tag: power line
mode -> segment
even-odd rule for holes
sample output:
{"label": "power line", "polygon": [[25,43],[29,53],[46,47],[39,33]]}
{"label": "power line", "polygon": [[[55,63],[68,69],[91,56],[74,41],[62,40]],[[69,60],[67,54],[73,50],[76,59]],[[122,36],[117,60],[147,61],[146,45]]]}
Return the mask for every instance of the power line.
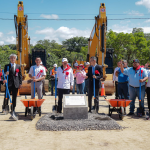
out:
{"label": "power line", "polygon": [[[26,12],[26,14],[47,14],[51,15],[49,14],[62,15],[96,15],[94,14],[65,14],[53,13],[55,12],[51,13],[53,12],[45,13],[41,13],[43,12],[39,13],[40,12],[37,13]],[[138,13],[140,14],[136,13],[122,14],[114,14],[110,13],[112,14],[105,14],[108,15],[130,15],[137,16],[150,15],[150,14],[146,14],[140,13],[142,14]],[[16,12],[12,13],[14,12],[0,12],[0,13],[7,14],[16,14]]]}
{"label": "power line", "polygon": [[[94,19],[37,19],[31,18],[33,19],[27,19],[30,20],[43,20],[56,21],[83,21],[81,20],[85,21],[88,20],[86,21],[92,20],[96,20]],[[117,19],[113,18],[115,19],[106,19],[109,20],[139,20],[150,19],[150,18],[121,18]],[[13,20],[15,19],[7,18],[0,18],[0,20]]]}

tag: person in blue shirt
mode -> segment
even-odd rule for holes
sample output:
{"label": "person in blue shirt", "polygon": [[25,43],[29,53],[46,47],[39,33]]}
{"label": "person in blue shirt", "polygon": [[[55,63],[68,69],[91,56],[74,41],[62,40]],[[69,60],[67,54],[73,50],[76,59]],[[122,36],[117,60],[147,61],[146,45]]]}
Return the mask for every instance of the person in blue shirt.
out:
{"label": "person in blue shirt", "polygon": [[[122,73],[120,67],[118,71],[116,71],[115,75],[118,76],[118,93],[119,99],[129,99],[128,84],[129,77],[126,75],[125,75]],[[128,68],[127,63],[127,61],[125,60],[123,61],[122,61],[124,69]]]}
{"label": "person in blue shirt", "polygon": [[[121,71],[123,74],[128,76],[129,78],[129,99],[132,100],[130,104],[130,113],[127,115],[134,115],[135,103],[136,95],[139,99],[139,91],[140,81],[141,83],[141,106],[143,111],[142,114],[145,115],[144,110],[144,105],[145,89],[145,81],[148,79],[148,75],[146,70],[140,66],[139,61],[140,60],[137,59],[133,60],[133,67],[129,67],[125,69],[124,68],[124,67],[122,63],[122,59],[121,62],[121,68],[120,66]],[[141,69],[141,80],[140,77],[140,67]]]}

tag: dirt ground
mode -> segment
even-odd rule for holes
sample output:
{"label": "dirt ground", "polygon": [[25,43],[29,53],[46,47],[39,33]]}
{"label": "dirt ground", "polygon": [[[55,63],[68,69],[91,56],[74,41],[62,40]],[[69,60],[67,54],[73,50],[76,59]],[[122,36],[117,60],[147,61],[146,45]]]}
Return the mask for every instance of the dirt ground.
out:
{"label": "dirt ground", "polygon": [[[20,96],[17,100],[17,104],[16,111],[19,115],[19,119],[17,122],[10,119],[10,114],[6,115],[0,113],[0,150],[59,150],[108,150],[118,150],[122,149],[126,150],[130,149],[135,150],[150,150],[150,120],[146,120],[144,117],[140,118],[136,117],[137,116],[131,117],[126,116],[123,121],[119,120],[118,114],[115,113],[111,116],[122,126],[126,128],[122,130],[117,130],[103,131],[105,130],[97,131],[61,131],[57,132],[45,131],[40,131],[36,130],[35,126],[40,117],[36,115],[35,119],[31,121],[29,116],[25,117],[24,116],[25,107],[20,100],[25,98],[24,96]],[[45,101],[42,106],[42,116],[52,111],[52,106],[54,103],[54,96],[50,96],[50,92],[44,97]],[[99,112],[108,114],[108,105],[104,99],[100,97],[100,108]],[[0,105],[2,105],[3,99],[3,92],[0,95]],[[147,101],[145,98],[145,105],[147,110]],[[110,96],[106,98],[114,98],[114,96]],[[129,107],[127,107],[127,114],[129,111]],[[138,101],[136,101],[136,106],[138,106]],[[0,112],[2,110],[0,106]],[[29,98],[31,96],[26,96]]]}

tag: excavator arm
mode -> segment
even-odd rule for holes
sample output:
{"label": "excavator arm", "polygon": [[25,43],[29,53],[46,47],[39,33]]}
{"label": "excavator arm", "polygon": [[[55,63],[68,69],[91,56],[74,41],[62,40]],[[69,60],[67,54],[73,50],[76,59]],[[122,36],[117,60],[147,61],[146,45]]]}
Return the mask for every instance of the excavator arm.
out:
{"label": "excavator arm", "polygon": [[17,53],[18,58],[16,63],[21,65],[21,67],[23,78],[25,78],[25,70],[29,70],[30,64],[29,56],[30,52],[30,48],[28,48],[28,44],[30,46],[28,43],[28,40],[30,44],[30,37],[28,37],[28,16],[26,15],[24,15],[24,9],[23,2],[21,1],[19,1],[17,7],[17,15],[18,16],[14,15],[14,20],[16,33],[16,37]]}
{"label": "excavator arm", "polygon": [[89,39],[88,44],[88,50],[87,59],[89,62],[90,57],[95,56],[97,57],[97,63],[103,67],[103,76],[104,80],[106,77],[106,73],[105,72],[107,71],[105,71],[108,66],[103,62],[105,62],[106,52],[106,35],[107,25],[106,8],[104,3],[101,3],[101,5],[99,11],[99,15],[95,17],[95,23]]}

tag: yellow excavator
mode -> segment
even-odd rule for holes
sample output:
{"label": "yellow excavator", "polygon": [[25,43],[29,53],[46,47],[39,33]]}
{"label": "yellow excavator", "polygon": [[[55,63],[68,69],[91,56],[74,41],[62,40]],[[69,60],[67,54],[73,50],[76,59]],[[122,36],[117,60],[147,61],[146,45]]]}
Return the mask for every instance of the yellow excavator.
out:
{"label": "yellow excavator", "polygon": [[[105,88],[106,95],[107,94],[113,94],[114,92],[113,76],[113,72],[112,51],[114,50],[110,49],[107,49],[106,51],[106,39],[107,23],[106,10],[105,3],[101,3],[101,5],[99,11],[99,15],[95,17],[95,23],[89,39],[88,44],[88,48],[87,61],[89,61],[90,57],[95,56],[97,57],[97,63],[103,67],[103,77],[102,82],[104,82]],[[104,63],[106,63],[106,62],[110,64],[108,65],[112,65],[111,67]],[[107,58],[109,57],[109,59],[106,59],[106,53],[108,55]],[[108,71],[106,71],[106,68],[108,68]],[[109,70],[111,69],[112,71]]]}
{"label": "yellow excavator", "polygon": [[[36,56],[42,57],[42,62],[45,62],[45,64],[43,65],[46,65],[46,61],[45,61],[46,55],[46,54],[45,50],[32,50],[32,57],[31,59],[30,50],[30,37],[28,37],[28,16],[26,15],[24,15],[24,6],[22,1],[19,1],[17,7],[17,15],[18,16],[14,15],[14,19],[16,32],[16,38],[17,52],[17,56],[18,58],[16,63],[20,65],[21,65],[22,76],[23,76],[22,88],[19,90],[20,94],[31,94],[31,86],[28,82],[30,78],[28,73],[31,65],[35,65],[34,59],[35,61]],[[45,91],[48,91],[48,87],[49,87],[48,83],[49,83],[47,79],[45,82]]]}

